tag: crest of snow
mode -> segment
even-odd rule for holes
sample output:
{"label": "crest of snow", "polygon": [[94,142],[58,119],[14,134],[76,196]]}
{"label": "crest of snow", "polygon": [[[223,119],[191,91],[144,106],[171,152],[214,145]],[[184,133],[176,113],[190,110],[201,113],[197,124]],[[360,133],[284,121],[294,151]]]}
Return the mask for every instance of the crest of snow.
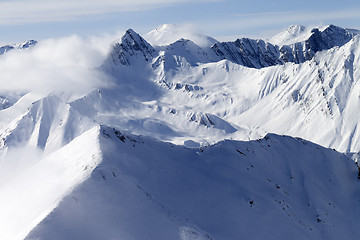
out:
{"label": "crest of snow", "polygon": [[191,25],[184,25],[164,24],[146,34],[144,37],[146,40],[154,46],[161,46],[168,45],[182,38],[191,40],[192,41],[201,47],[208,47],[218,41],[208,36],[202,34],[200,30]]}

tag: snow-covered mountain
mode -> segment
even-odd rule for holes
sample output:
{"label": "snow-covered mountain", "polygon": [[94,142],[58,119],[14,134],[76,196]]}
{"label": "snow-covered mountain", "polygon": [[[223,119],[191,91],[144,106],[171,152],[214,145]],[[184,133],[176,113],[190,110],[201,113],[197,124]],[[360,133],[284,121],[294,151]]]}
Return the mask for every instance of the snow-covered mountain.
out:
{"label": "snow-covered mountain", "polygon": [[[5,91],[1,93],[3,105],[0,114],[0,239],[11,239],[182,239],[254,239],[269,238],[322,239],[355,238],[359,233],[358,222],[360,194],[357,161],[360,148],[359,70],[360,42],[358,32],[330,25],[308,31],[305,27],[292,27],[269,42],[244,38],[231,42],[219,42],[203,35],[195,35],[213,44],[198,44],[199,39],[185,39],[186,34],[177,34],[181,37],[168,44],[172,32],[181,33],[173,25],[164,25],[142,37],[130,28],[112,45],[106,59],[95,70],[112,82],[100,88],[77,92],[72,89],[45,91]],[[42,46],[38,44],[29,49],[28,54]],[[10,57],[3,53],[0,60]],[[66,68],[71,73],[74,68]]]}
{"label": "snow-covered mountain", "polygon": [[15,44],[0,46],[0,55],[1,55],[11,50],[16,49],[26,49],[32,46],[36,45],[37,41],[33,40],[29,40],[19,44]]}
{"label": "snow-covered mountain", "polygon": [[[313,58],[300,64],[280,62],[275,64],[276,59],[281,59],[279,50],[276,58],[271,53],[268,43],[260,40],[237,40],[233,46],[248,41],[247,48],[242,47],[234,48],[237,52],[243,49],[244,58],[229,50],[232,54],[220,56],[212,49],[217,49],[217,42],[210,48],[201,48],[189,40],[182,39],[168,46],[155,48],[150,45],[140,48],[146,41],[132,30],[133,38],[137,38],[139,43],[133,42],[134,50],[128,51],[128,46],[122,47],[127,38],[132,39],[129,34],[125,34],[120,44],[117,44],[104,68],[111,68],[115,79],[120,73],[132,79],[131,86],[150,83],[147,79],[163,88],[157,93],[162,97],[156,100],[156,104],[152,109],[170,109],[160,120],[164,122],[183,112],[190,112],[208,114],[219,117],[237,130],[242,130],[225,134],[223,138],[245,139],[262,136],[268,132],[298,136],[341,151],[360,151],[358,126],[358,103],[359,71],[356,67],[359,63],[359,34],[347,42],[349,34],[346,30],[330,25],[321,32],[316,30],[310,38],[302,43],[310,48],[300,53],[304,55],[315,54]],[[139,67],[133,67],[121,60],[123,55],[128,56],[127,60],[142,65],[144,77],[133,71]],[[322,40],[316,40],[319,34],[323,40],[330,36],[335,36],[331,42],[321,45]],[[219,135],[211,141],[206,133],[203,139],[197,139],[201,142],[215,142],[219,140]],[[261,43],[262,49],[253,47],[254,42]],[[325,49],[334,45],[330,50],[315,51],[311,49]],[[229,43],[219,43],[219,46],[230,46]],[[176,128],[176,123],[169,123],[172,129]],[[158,119],[158,113],[154,113],[153,117]],[[263,65],[272,66],[254,69]],[[155,100],[153,95],[148,101]],[[142,93],[142,97],[148,94]],[[269,60],[270,56],[275,58]]]}
{"label": "snow-covered mountain", "polygon": [[[291,238],[296,239],[355,239],[360,233],[357,220],[359,215],[360,185],[357,179],[357,173],[354,162],[342,154],[302,140],[270,134],[263,139],[248,142],[228,141],[220,142],[213,146],[191,149],[157,141],[151,138],[128,135],[115,129],[103,126],[96,130],[99,136],[97,149],[101,151],[102,161],[87,179],[60,202],[59,206],[51,213],[28,235],[26,239],[157,239],[265,239]],[[94,160],[81,166],[85,172],[94,165]]]}

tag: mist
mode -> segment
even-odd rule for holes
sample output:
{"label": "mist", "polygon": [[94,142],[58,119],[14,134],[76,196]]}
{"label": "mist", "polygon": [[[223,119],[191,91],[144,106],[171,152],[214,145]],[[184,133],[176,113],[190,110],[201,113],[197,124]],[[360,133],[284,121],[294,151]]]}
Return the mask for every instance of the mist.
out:
{"label": "mist", "polygon": [[21,147],[11,148],[4,154],[0,155],[0,166],[1,164],[0,173],[0,187],[16,177],[20,174],[27,170],[42,159],[43,155],[43,151],[42,150],[32,146],[23,146]]}
{"label": "mist", "polygon": [[106,35],[99,37],[93,37],[83,38],[76,35],[56,39],[46,39],[41,41],[36,45],[28,49],[10,51],[5,54],[0,56],[0,91],[4,92],[9,91],[17,91],[28,92],[32,91],[48,93],[46,92],[60,91],[82,93],[87,92],[93,89],[105,87],[112,85],[109,77],[104,73],[97,69],[101,66],[107,55],[110,48],[111,44],[115,37],[110,35]]}

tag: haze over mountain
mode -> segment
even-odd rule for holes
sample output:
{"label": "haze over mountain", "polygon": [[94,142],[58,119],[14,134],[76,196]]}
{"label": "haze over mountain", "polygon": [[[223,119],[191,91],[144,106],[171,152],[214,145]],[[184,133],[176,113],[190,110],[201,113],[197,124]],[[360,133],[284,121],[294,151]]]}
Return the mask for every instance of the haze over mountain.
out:
{"label": "haze over mountain", "polygon": [[[88,42],[74,37],[65,39],[0,48],[1,85],[0,112],[0,239],[140,239],[277,239],[282,238],[303,239],[354,239],[359,235],[360,191],[357,161],[360,149],[360,112],[359,31],[332,25],[311,29],[301,26],[294,26],[266,41],[257,39],[242,38],[231,42],[220,42],[206,35],[188,32],[173,25],[163,25],[142,37],[130,28],[107,49],[96,41]],[[15,83],[4,84],[11,78]]]}

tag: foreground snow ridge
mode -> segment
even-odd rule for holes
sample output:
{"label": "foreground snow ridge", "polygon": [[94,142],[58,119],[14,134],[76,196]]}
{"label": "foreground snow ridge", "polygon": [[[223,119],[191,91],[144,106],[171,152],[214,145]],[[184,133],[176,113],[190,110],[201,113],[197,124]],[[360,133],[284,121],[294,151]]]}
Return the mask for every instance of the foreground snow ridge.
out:
{"label": "foreground snow ridge", "polygon": [[[45,90],[0,88],[0,239],[15,240],[30,240],[167,239],[191,240],[252,239],[356,239],[360,234],[358,217],[360,213],[360,169],[357,164],[360,154],[360,110],[359,31],[331,25],[312,29],[302,26],[292,26],[267,41],[244,38],[231,42],[220,42],[210,37],[194,32],[182,32],[188,28],[168,24],[159,27],[142,37],[131,29],[113,43],[99,66],[89,67],[84,59],[60,62],[61,58],[50,59],[45,69],[55,69],[71,83],[81,78],[81,90],[54,87],[53,78],[42,82]],[[39,54],[50,45],[29,41],[22,44],[8,45],[0,48],[0,65],[8,67],[5,78],[11,76],[11,63],[24,59],[39,59]],[[54,43],[53,51],[60,51],[69,45],[69,39]],[[84,56],[100,56],[98,52],[87,52]],[[100,48],[87,46],[87,51]],[[25,69],[24,76],[33,74]],[[75,38],[77,50],[80,40]]]}
{"label": "foreground snow ridge", "polygon": [[360,185],[357,179],[357,168],[353,161],[345,155],[300,139],[269,134],[265,138],[250,142],[224,141],[212,146],[191,149],[162,142],[146,137],[133,136],[109,127],[102,126],[99,139],[103,160],[86,180],[60,202],[58,207],[31,232],[26,239],[148,239],[264,239],[292,238],[297,239],[336,239],[343,237],[353,239],[360,233],[355,220],[360,212],[358,205],[360,198]]}

